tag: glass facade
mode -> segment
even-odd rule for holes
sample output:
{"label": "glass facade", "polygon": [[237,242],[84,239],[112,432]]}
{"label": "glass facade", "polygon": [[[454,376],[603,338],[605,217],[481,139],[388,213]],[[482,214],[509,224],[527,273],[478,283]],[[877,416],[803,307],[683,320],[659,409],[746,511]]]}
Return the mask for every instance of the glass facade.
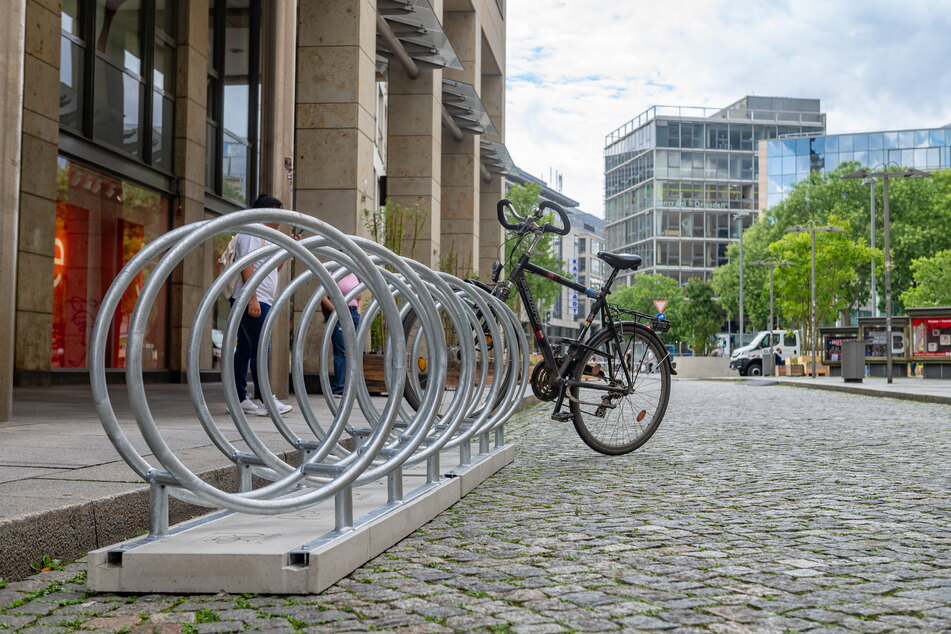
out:
{"label": "glass facade", "polygon": [[[169,230],[169,198],[60,156],[57,167],[56,227],[54,245],[53,309],[51,368],[87,368],[87,347],[100,303],[119,270],[149,242]],[[120,302],[109,336],[105,363],[112,368],[125,368],[127,334],[137,296],[152,268],[147,268],[127,291]],[[146,369],[167,369],[167,287],[162,291],[148,320],[142,366]]]}
{"label": "glass facade", "polygon": [[260,76],[261,8],[260,0],[209,0],[209,66],[207,82],[207,127],[208,151],[206,155],[206,187],[212,192],[237,204],[249,204],[257,195],[257,176],[259,172],[258,140],[260,135],[261,80]]}
{"label": "glass facade", "polygon": [[835,169],[842,163],[855,161],[866,167],[875,168],[890,166],[910,167],[924,170],[945,169],[951,168],[951,128],[930,129],[787,138],[768,141],[766,147],[768,168],[765,181],[768,205],[772,206],[782,201],[796,183],[805,178],[812,172],[826,173]]}
{"label": "glass facade", "polygon": [[[641,271],[667,274],[683,284],[692,277],[709,278],[714,268],[726,262],[726,246],[738,238],[739,227],[732,212],[758,209],[760,172],[757,142],[792,134],[823,133],[824,119],[817,100],[747,97],[722,110],[654,107],[607,136],[605,152],[605,235],[607,250],[639,254],[644,262]],[[740,222],[749,227],[753,218],[748,217]]]}
{"label": "glass facade", "polygon": [[172,170],[174,129],[173,122],[175,72],[174,3],[169,0],[153,0],[149,2],[113,2],[105,0],[64,0],[60,20],[60,125],[67,131],[120,151],[122,155],[168,172]]}

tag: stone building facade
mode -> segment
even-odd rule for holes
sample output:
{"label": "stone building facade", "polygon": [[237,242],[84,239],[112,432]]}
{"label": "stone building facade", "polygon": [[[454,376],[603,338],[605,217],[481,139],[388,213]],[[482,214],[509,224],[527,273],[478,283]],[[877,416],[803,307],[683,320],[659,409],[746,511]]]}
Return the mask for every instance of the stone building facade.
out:
{"label": "stone building facade", "polygon": [[[274,194],[289,207],[324,220],[347,232],[366,235],[365,214],[388,200],[422,210],[423,227],[412,256],[433,267],[440,266],[446,252],[475,272],[488,265],[502,240],[493,205],[503,194],[504,168],[497,155],[504,152],[505,14],[500,0],[12,0],[2,27],[4,103],[0,139],[5,158],[0,175],[0,344],[6,351],[0,373],[0,421],[10,417],[13,385],[85,381],[87,341],[99,302],[116,272],[149,240],[177,226],[246,208],[259,193]],[[194,308],[213,276],[217,250],[211,246],[187,259],[168,283],[161,307],[150,323],[146,364],[153,380],[180,380]],[[117,326],[106,364],[117,371],[124,365],[121,327]],[[288,352],[274,349],[276,366]],[[214,367],[210,349],[201,366]]]}

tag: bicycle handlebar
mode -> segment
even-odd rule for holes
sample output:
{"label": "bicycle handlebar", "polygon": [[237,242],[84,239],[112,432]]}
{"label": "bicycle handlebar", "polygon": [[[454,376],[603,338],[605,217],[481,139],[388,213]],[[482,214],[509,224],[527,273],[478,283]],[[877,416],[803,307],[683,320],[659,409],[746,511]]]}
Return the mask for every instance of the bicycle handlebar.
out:
{"label": "bicycle handlebar", "polygon": [[[567,235],[570,230],[570,221],[566,211],[559,204],[549,201],[542,201],[537,210],[533,220],[519,215],[510,201],[506,199],[501,199],[497,205],[497,214],[500,224],[505,228],[512,231],[517,231],[525,228],[527,224],[535,219],[539,219],[543,216],[546,209],[550,209],[559,215],[563,227],[559,228],[550,223],[545,223],[541,228],[541,232],[549,232],[561,235]],[[510,213],[519,223],[513,224],[507,221],[505,211],[507,206]]]}
{"label": "bicycle handlebar", "polygon": [[[497,213],[500,224],[505,228],[509,230],[518,230],[522,225],[526,219],[518,215],[510,201],[506,199],[502,199],[497,204]],[[507,222],[505,216],[505,207],[508,207],[514,217],[520,221],[519,224],[514,225]]]}
{"label": "bicycle handlebar", "polygon": [[559,204],[549,201],[543,201],[539,206],[538,215],[540,218],[544,209],[550,209],[556,212],[560,217],[563,226],[559,228],[547,222],[542,228],[542,231],[554,233],[558,235],[567,235],[570,231],[570,221],[566,211]]}

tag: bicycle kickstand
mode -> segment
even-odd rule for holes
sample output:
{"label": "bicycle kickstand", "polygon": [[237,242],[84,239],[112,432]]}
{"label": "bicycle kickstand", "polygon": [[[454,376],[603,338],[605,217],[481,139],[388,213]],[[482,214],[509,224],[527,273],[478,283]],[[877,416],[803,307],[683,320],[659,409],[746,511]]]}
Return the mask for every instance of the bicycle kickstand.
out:
{"label": "bicycle kickstand", "polygon": [[551,416],[551,419],[556,421],[563,422],[571,421],[573,417],[572,413],[568,411],[561,411],[566,392],[566,386],[562,379],[558,396],[555,403],[554,409]]}

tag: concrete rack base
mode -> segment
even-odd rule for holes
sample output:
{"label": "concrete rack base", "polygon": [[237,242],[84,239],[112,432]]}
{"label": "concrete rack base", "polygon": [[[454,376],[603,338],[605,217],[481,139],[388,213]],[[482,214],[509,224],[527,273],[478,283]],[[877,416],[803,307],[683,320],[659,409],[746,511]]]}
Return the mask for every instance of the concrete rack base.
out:
{"label": "concrete rack base", "polygon": [[175,526],[162,538],[141,537],[91,552],[88,558],[88,587],[94,591],[137,593],[237,593],[304,594],[321,592],[438,515],[515,458],[513,445],[502,445],[490,453],[473,455],[471,464],[455,468],[439,480],[427,484],[425,467],[404,471],[407,493],[401,502],[389,503],[386,478],[353,490],[354,528],[335,532],[333,498],[299,513],[270,516],[218,512]]}

